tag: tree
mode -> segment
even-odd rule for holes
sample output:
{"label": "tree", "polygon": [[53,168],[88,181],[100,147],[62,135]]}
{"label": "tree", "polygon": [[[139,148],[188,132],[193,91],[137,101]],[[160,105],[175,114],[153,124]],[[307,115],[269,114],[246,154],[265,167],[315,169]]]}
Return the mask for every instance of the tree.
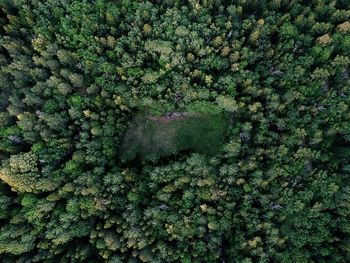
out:
{"label": "tree", "polygon": [[0,178],[7,184],[15,191],[20,192],[35,192],[46,191],[51,190],[57,187],[56,182],[52,179],[46,178],[42,178],[38,166],[38,160],[35,154],[31,152],[26,153],[21,153],[16,155],[12,155],[8,161],[4,163],[0,171]]}

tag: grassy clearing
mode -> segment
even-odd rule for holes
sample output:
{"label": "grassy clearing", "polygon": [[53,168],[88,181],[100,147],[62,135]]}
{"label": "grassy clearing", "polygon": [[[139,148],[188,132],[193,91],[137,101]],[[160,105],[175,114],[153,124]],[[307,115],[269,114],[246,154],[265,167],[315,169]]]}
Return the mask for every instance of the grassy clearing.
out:
{"label": "grassy clearing", "polygon": [[121,159],[126,160],[131,160],[137,157],[146,160],[155,160],[161,157],[166,157],[184,150],[191,150],[202,154],[211,155],[215,154],[219,149],[224,139],[227,126],[227,119],[223,113],[216,113],[212,114],[206,113],[190,113],[185,112],[181,113],[175,113],[159,116],[149,116],[142,114],[135,117],[125,135],[121,150]]}

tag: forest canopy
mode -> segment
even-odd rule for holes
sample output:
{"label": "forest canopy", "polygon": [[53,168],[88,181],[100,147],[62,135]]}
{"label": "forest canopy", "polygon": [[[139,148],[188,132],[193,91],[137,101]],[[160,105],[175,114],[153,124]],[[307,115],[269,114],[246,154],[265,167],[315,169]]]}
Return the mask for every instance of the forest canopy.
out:
{"label": "forest canopy", "polygon": [[150,262],[154,263],[173,262],[188,263],[217,262],[268,263],[350,262],[350,67],[350,0],[240,0],[234,1],[212,0],[120,0],[0,0],[0,261],[5,263],[24,262],[97,262],[122,263]]}

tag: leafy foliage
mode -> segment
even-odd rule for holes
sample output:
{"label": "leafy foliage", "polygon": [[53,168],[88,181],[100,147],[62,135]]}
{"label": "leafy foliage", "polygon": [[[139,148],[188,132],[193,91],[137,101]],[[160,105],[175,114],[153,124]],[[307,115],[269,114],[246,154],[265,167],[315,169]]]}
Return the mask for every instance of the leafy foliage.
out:
{"label": "leafy foliage", "polygon": [[[235,262],[350,262],[350,230],[350,149],[350,95],[349,67],[350,61],[350,2],[345,0],[239,1],[203,0],[178,1],[42,0],[1,0],[0,8],[0,262]],[[182,113],[182,117],[163,121],[166,113]]]}

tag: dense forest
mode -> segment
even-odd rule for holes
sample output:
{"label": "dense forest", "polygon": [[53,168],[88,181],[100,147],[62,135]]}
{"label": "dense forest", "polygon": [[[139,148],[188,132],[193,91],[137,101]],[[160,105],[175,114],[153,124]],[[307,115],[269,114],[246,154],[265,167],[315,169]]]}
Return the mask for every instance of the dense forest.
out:
{"label": "dense forest", "polygon": [[263,263],[268,262],[295,263],[350,262],[350,4],[349,0],[101,0],[0,0],[0,261],[5,263],[56,262],[162,263],[166,262],[195,263]]}

